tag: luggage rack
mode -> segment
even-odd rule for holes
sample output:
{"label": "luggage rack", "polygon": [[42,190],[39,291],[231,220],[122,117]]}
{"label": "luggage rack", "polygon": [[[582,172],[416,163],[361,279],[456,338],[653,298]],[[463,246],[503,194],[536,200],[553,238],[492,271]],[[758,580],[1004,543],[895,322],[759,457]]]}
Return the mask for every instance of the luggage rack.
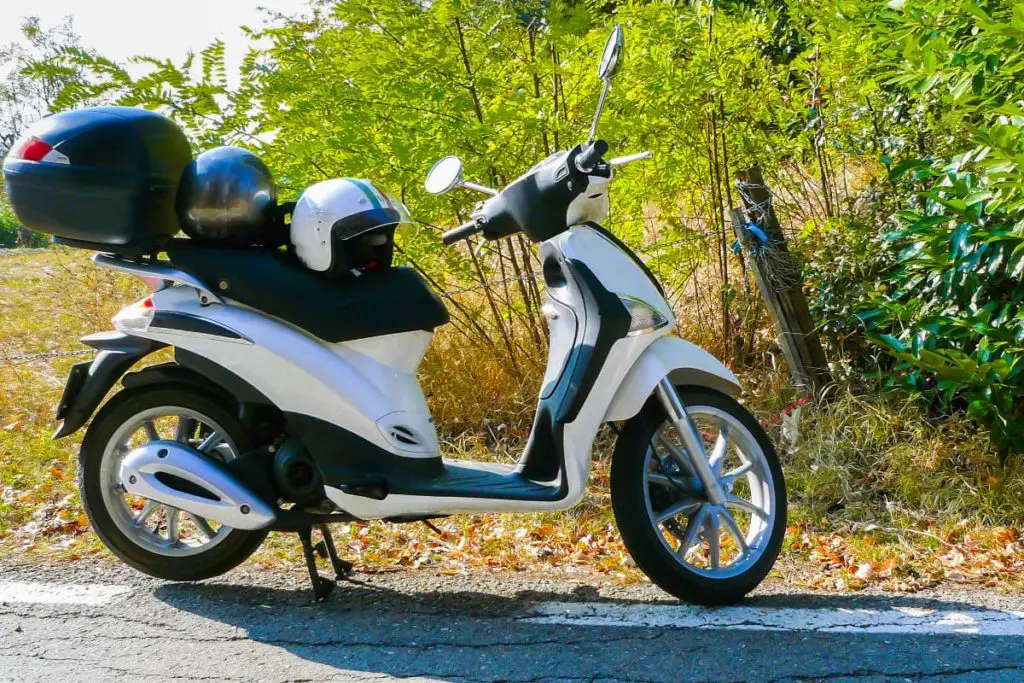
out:
{"label": "luggage rack", "polygon": [[171,266],[169,261],[151,260],[136,260],[128,259],[109,254],[100,253],[93,256],[92,260],[98,266],[138,276],[156,278],[166,282],[183,284],[197,289],[200,293],[200,300],[202,304],[223,303],[210,287],[194,276]]}

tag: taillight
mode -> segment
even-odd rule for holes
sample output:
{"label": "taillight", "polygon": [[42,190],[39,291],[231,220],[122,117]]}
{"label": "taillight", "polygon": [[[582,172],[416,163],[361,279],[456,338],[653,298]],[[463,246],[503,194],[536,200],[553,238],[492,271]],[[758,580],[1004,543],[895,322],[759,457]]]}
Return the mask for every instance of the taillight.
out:
{"label": "taillight", "polygon": [[45,162],[69,164],[70,160],[67,156],[56,150],[49,144],[35,136],[29,136],[16,143],[10,154],[10,158],[38,162]]}

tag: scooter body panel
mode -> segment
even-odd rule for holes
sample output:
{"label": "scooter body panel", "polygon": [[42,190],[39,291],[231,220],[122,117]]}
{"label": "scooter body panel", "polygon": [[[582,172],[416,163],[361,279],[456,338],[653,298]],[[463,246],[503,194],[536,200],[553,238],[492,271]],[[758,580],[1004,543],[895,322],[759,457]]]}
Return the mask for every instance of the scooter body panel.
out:
{"label": "scooter body panel", "polygon": [[[426,401],[415,377],[415,371],[433,333],[416,331],[330,345],[282,321],[255,310],[231,303],[202,305],[194,288],[178,286],[161,290],[151,297],[157,320],[145,327],[122,312],[115,320],[115,327],[121,331],[181,348],[204,357],[245,379],[284,413],[311,417],[340,427],[383,450],[408,458],[439,458],[437,438]],[[158,326],[159,314],[168,312],[208,321],[237,334],[233,336],[216,336],[187,329],[171,329]],[[413,437],[403,442],[392,437],[396,425],[404,426]]]}
{"label": "scooter body panel", "polygon": [[681,339],[673,337],[661,337],[650,344],[638,358],[620,383],[604,417],[605,422],[626,420],[639,413],[659,382],[667,376],[677,385],[690,385],[705,386],[730,395],[738,394],[740,390],[739,380],[719,360],[700,347]]}

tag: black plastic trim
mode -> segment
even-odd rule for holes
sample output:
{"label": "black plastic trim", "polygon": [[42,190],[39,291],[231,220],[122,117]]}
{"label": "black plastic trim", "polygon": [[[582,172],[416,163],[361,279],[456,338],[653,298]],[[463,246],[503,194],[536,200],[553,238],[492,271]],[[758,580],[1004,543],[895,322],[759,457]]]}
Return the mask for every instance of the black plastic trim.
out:
{"label": "black plastic trim", "polygon": [[440,457],[413,457],[397,455],[379,447],[345,428],[315,417],[298,413],[284,412],[289,433],[299,438],[306,447],[320,472],[326,486],[338,487],[378,483],[383,478],[392,489],[393,483],[414,482],[444,475],[444,466]]}
{"label": "black plastic trim", "polygon": [[169,311],[156,311],[149,327],[167,330],[200,334],[234,340],[240,340],[252,343],[252,341],[236,332],[211,320],[181,312]]}
{"label": "black plastic trim", "polygon": [[193,482],[176,475],[166,472],[160,471],[154,475],[157,480],[170,488],[202,498],[213,501],[220,501],[221,499],[216,494]]}
{"label": "black plastic trim", "polygon": [[578,343],[577,356],[565,396],[556,415],[556,420],[561,423],[568,423],[575,420],[594,385],[615,342],[627,335],[631,320],[630,314],[618,296],[605,289],[593,272],[582,261],[567,259],[567,267],[580,278],[579,289],[584,299],[584,306],[587,311],[582,338]]}
{"label": "black plastic trim", "polygon": [[[165,346],[164,343],[132,336],[118,332],[108,332],[83,337],[82,342],[100,351],[85,371],[77,368],[87,364],[78,364],[72,369],[58,411],[58,418],[64,421],[51,438],[60,439],[78,431],[91,417],[108,391],[125,372],[140,359]],[[87,371],[87,376],[83,381],[81,374]]]}
{"label": "black plastic trim", "polygon": [[89,375],[89,368],[93,365],[93,360],[74,364],[70,372],[63,391],[56,413],[56,421],[64,420],[67,416],[70,408],[74,403],[76,398],[87,379]]}

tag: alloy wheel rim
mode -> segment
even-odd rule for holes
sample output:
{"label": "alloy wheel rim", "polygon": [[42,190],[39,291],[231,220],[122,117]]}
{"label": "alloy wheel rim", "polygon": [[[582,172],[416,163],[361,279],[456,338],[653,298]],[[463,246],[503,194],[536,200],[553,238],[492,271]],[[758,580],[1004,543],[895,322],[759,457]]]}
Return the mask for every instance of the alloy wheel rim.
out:
{"label": "alloy wheel rim", "polygon": [[647,450],[644,463],[643,486],[647,516],[661,542],[675,560],[687,569],[707,578],[726,579],[742,574],[759,560],[767,547],[776,519],[775,486],[766,455],[751,432],[731,414],[713,406],[687,406],[687,413],[704,440],[707,458],[726,495],[726,501],[718,506],[709,501],[693,469],[686,461],[688,455],[675,433],[675,427],[667,420],[658,428]]}
{"label": "alloy wheel rim", "polygon": [[198,450],[211,459],[225,463],[238,456],[238,449],[222,427],[211,418],[195,410],[177,406],[160,406],[141,411],[122,424],[105,445],[100,467],[100,485],[104,506],[119,530],[135,544],[148,551],[165,556],[182,557],[200,554],[221,543],[231,532],[231,528],[164,504],[126,493],[119,475],[121,461],[134,449],[153,441],[163,440],[176,441]]}

